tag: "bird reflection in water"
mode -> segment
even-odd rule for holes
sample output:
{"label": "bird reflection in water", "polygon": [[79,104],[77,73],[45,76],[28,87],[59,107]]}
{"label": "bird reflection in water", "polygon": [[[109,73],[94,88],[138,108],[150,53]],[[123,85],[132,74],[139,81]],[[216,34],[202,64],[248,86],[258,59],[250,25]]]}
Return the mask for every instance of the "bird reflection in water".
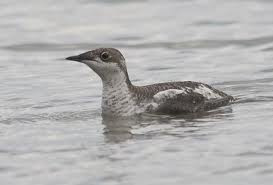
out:
{"label": "bird reflection in water", "polygon": [[[118,143],[133,139],[134,138],[147,138],[152,137],[155,135],[175,135],[168,129],[162,129],[162,125],[167,125],[172,128],[183,127],[189,132],[188,128],[193,127],[191,133],[196,132],[203,127],[202,123],[207,123],[209,120],[212,123],[220,119],[232,119],[232,111],[231,107],[227,106],[213,111],[200,113],[196,114],[176,115],[165,115],[145,114],[137,116],[120,118],[110,117],[103,116],[102,123],[105,127],[104,128],[104,134],[106,142],[113,143]],[[183,132],[176,136],[185,137]],[[145,129],[145,127],[149,127],[152,126],[152,131],[149,129]],[[141,133],[138,132],[139,129],[142,129]],[[158,129],[159,126],[161,129]]]}

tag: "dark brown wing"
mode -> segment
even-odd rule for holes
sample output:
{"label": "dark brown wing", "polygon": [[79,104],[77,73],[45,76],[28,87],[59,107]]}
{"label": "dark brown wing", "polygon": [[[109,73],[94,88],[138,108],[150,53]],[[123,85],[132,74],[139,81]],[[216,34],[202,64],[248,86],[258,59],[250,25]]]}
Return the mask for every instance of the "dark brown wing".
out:
{"label": "dark brown wing", "polygon": [[189,81],[185,81],[181,82],[172,82],[160,83],[144,86],[131,86],[130,89],[140,102],[146,99],[150,99],[154,97],[153,96],[159,92],[164,91],[170,89],[184,89],[186,88],[191,90],[192,91],[193,91],[203,85],[209,89],[211,89],[214,93],[219,95],[223,97],[225,97],[230,96],[223,92],[212,87],[206,84],[198,82]]}
{"label": "dark brown wing", "polygon": [[[216,99],[206,99],[203,95],[198,93],[192,92],[189,93],[185,92],[186,93],[173,94],[170,96],[166,96],[166,95],[158,97],[156,94],[154,100],[158,107],[156,108],[155,112],[170,114],[188,113],[192,113],[206,111],[214,109],[228,104],[234,99],[230,96],[227,96],[222,98]],[[158,93],[159,94],[163,94],[164,92],[165,91]],[[171,94],[169,89],[167,93]]]}
{"label": "dark brown wing", "polygon": [[201,94],[197,93],[191,93],[190,95],[188,94],[180,93],[182,94],[178,94],[169,98],[168,97],[160,100],[158,100],[155,102],[159,104],[158,105],[156,112],[170,114],[189,113],[200,112],[198,111],[203,111],[205,103],[205,99]]}

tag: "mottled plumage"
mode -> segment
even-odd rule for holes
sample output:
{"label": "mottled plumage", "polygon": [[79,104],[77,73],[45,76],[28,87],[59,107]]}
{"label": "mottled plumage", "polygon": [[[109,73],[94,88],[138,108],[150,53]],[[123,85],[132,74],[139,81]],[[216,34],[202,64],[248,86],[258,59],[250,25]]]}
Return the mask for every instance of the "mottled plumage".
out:
{"label": "mottled plumage", "polygon": [[161,83],[144,86],[134,86],[131,82],[129,78],[124,57],[122,55],[119,51],[113,48],[100,48],[76,56],[68,57],[67,59],[81,62],[86,64],[92,69],[101,77],[103,84],[102,109],[102,113],[106,115],[119,116],[128,116],[145,112],[158,113],[165,113],[172,114],[200,112],[209,110],[226,105],[233,101],[233,97],[206,84],[190,81]]}

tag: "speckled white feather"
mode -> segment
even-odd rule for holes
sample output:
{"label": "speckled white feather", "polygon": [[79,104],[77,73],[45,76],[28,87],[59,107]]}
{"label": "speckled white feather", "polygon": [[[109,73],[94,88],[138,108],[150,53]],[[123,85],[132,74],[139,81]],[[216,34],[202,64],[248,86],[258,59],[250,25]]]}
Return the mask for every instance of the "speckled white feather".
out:
{"label": "speckled white feather", "polygon": [[187,93],[186,89],[170,89],[163,91],[159,92],[153,96],[155,102],[162,102],[166,100],[166,99],[170,99],[173,98],[179,94],[187,94]]}
{"label": "speckled white feather", "polygon": [[179,94],[185,94],[185,96],[188,92],[187,93],[186,89],[170,89],[162,91],[161,91],[157,93],[153,96],[153,100],[150,101],[152,102],[146,102],[146,104],[143,104],[141,111],[143,112],[145,111],[149,112],[153,112],[157,111],[158,107],[168,99],[174,98],[175,97]]}
{"label": "speckled white feather", "polygon": [[103,83],[102,104],[102,113],[105,115],[126,116],[130,116],[135,114],[139,112],[140,111],[138,106],[137,106],[136,102],[131,93],[126,82],[126,78],[123,72],[119,72],[121,73],[115,73],[116,75],[112,74],[111,79],[109,80],[104,80]]}
{"label": "speckled white feather", "polygon": [[217,94],[207,87],[205,85],[201,84],[200,83],[199,87],[194,89],[193,92],[194,92],[198,93],[202,95],[206,98],[209,99],[213,99],[222,98],[222,96],[218,94]]}

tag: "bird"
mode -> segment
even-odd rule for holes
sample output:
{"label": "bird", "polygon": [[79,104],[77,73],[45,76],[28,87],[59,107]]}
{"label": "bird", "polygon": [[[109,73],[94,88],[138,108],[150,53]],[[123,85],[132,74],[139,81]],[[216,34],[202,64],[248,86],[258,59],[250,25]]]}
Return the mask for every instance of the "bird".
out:
{"label": "bird", "polygon": [[114,48],[98,48],[78,55],[67,57],[66,60],[76,61],[87,65],[102,79],[102,98],[101,103],[102,115],[108,116],[123,117],[138,115],[143,113],[162,114],[180,114],[195,113],[207,111],[232,103],[235,99],[231,96],[204,83],[191,81],[181,81],[157,83],[151,85],[139,86],[133,85],[129,77],[127,70],[125,59],[121,52]]}

